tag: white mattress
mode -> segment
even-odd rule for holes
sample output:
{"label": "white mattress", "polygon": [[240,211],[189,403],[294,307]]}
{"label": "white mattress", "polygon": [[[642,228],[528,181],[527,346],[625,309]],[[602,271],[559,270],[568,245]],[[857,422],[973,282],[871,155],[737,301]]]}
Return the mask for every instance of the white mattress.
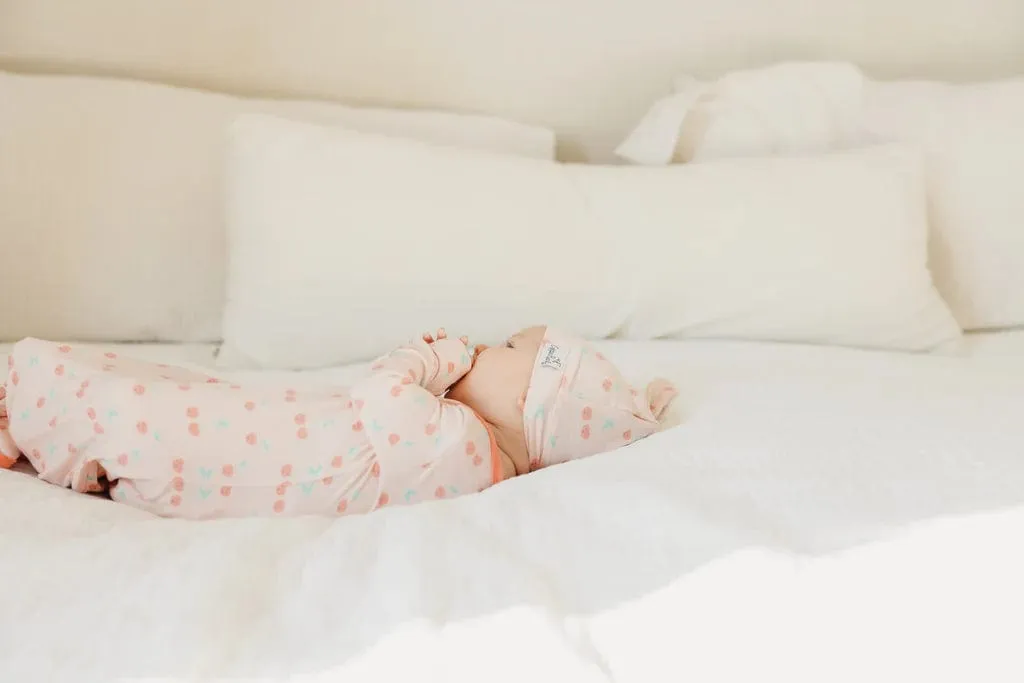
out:
{"label": "white mattress", "polygon": [[[110,502],[55,489],[24,474],[0,472],[0,680],[126,680],[463,681],[679,681],[785,680],[789,681],[1024,680],[1019,644],[1024,622],[1024,334],[976,335],[942,355],[915,356],[791,346],[704,342],[602,345],[628,376],[640,381],[661,373],[679,383],[678,426],[621,451],[518,478],[476,496],[342,519],[243,520],[191,523],[156,519]],[[211,348],[139,346],[121,350],[145,358],[208,366]],[[293,384],[348,382],[362,367],[314,373],[245,375],[251,381],[288,381]]]}

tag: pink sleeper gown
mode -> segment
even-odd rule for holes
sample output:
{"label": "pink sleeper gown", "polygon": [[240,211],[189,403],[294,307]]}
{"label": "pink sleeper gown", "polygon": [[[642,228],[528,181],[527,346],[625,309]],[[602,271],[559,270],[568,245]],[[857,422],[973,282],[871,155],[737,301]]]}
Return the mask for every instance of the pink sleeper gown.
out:
{"label": "pink sleeper gown", "polygon": [[470,355],[460,340],[416,341],[376,361],[369,376],[346,389],[324,392],[244,387],[184,369],[130,360],[108,352],[28,339],[16,344],[9,359],[5,398],[10,426],[0,432],[0,465],[9,467],[21,452],[45,481],[83,492],[108,491],[114,500],[163,516],[198,519],[219,517],[363,513],[386,505],[407,504],[480,491],[502,480],[502,462],[491,431],[469,407],[440,396],[470,369]]}

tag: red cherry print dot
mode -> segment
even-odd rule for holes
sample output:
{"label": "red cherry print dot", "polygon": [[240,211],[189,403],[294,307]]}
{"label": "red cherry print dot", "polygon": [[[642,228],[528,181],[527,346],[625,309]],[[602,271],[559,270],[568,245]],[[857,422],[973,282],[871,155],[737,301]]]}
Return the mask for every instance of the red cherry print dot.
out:
{"label": "red cherry print dot", "polygon": [[529,465],[530,471],[534,471],[541,468],[541,460],[534,458],[536,459],[531,459]]}
{"label": "red cherry print dot", "polygon": [[144,421],[139,421],[136,426],[138,433],[145,435],[148,431],[148,424]]}
{"label": "red cherry print dot", "polygon": [[180,473],[183,471],[184,464],[184,460],[180,458],[176,458],[172,463],[172,467],[175,472]]}
{"label": "red cherry print dot", "polygon": [[337,512],[343,514],[347,509],[347,500],[343,499],[337,504]]}
{"label": "red cherry print dot", "polygon": [[80,390],[75,393],[76,397],[80,399],[84,398],[85,394],[84,390]]}
{"label": "red cherry print dot", "polygon": [[454,373],[456,367],[454,362],[449,361],[447,365],[447,370],[449,374]]}
{"label": "red cherry print dot", "polygon": [[588,406],[583,408],[581,415],[583,420],[587,421],[591,420],[592,416],[592,408]]}
{"label": "red cherry print dot", "polygon": [[195,419],[199,416],[199,408],[192,406],[194,407],[187,407],[186,414],[188,418]]}
{"label": "red cherry print dot", "polygon": [[81,389],[85,389],[89,387],[90,383],[89,380],[84,380],[86,381],[81,382],[80,387]]}
{"label": "red cherry print dot", "polygon": [[108,372],[112,371],[113,370],[115,366],[110,364],[104,364],[102,367],[103,371]]}
{"label": "red cherry print dot", "polygon": [[322,483],[326,486],[330,486],[333,482],[333,477],[331,476],[327,476],[322,479]]}
{"label": "red cherry print dot", "polygon": [[378,462],[374,462],[371,469],[371,475],[376,478],[380,476],[380,466]]}
{"label": "red cherry print dot", "polygon": [[137,395],[142,395],[144,394],[146,390],[144,386],[142,385],[135,385],[133,388],[134,393]]}
{"label": "red cherry print dot", "polygon": [[252,401],[247,401],[244,406],[247,411],[251,411],[255,410],[256,406],[256,404]]}
{"label": "red cherry print dot", "polygon": [[73,444],[69,443],[67,448],[69,455],[73,455],[77,454],[78,450],[76,446]]}
{"label": "red cherry print dot", "polygon": [[412,380],[410,377],[406,376],[401,379],[401,385],[407,385],[412,384]]}
{"label": "red cherry print dot", "polygon": [[58,351],[65,354],[70,352],[71,351],[71,347],[67,345],[61,345],[58,347]]}
{"label": "red cherry print dot", "polygon": [[280,513],[284,511],[285,507],[285,502],[282,500],[276,500],[273,506],[274,513]]}
{"label": "red cherry print dot", "polygon": [[9,355],[7,360],[9,369],[13,369],[14,365],[14,360],[13,356]]}
{"label": "red cherry print dot", "polygon": [[443,498],[447,495],[444,486],[438,486],[435,492],[435,498]]}
{"label": "red cherry print dot", "polygon": [[93,427],[96,434],[100,435],[104,433],[104,428],[98,423],[94,423]]}
{"label": "red cherry print dot", "polygon": [[112,360],[117,358],[117,354],[112,352],[107,352],[103,355],[107,358]]}
{"label": "red cherry print dot", "polygon": [[589,425],[584,425],[582,428],[580,433],[582,438],[585,440],[590,438],[591,431]]}
{"label": "red cherry print dot", "polygon": [[232,490],[232,486],[222,486],[220,490],[221,496],[226,497],[230,497]]}
{"label": "red cherry print dot", "polygon": [[401,395],[402,391],[402,385],[396,385],[391,388],[390,393],[391,397],[397,397]]}
{"label": "red cherry print dot", "polygon": [[95,420],[97,416],[97,414],[94,408],[91,407],[86,410],[88,416],[90,420]]}
{"label": "red cherry print dot", "polygon": [[181,391],[189,391],[192,387],[188,384],[184,383],[178,385],[178,389]]}
{"label": "red cherry print dot", "polygon": [[58,376],[63,376],[65,371],[64,365],[60,364],[61,365],[57,365],[54,371],[54,374]]}
{"label": "red cherry print dot", "polygon": [[175,507],[180,506],[182,501],[181,497],[178,495],[173,495],[170,500],[170,504]]}
{"label": "red cherry print dot", "polygon": [[465,451],[467,455],[473,455],[476,451],[476,447],[474,442],[468,442],[465,446]]}
{"label": "red cherry print dot", "polygon": [[306,416],[300,413],[295,416],[294,419],[295,424],[302,425],[306,424]]}
{"label": "red cherry print dot", "polygon": [[38,460],[41,456],[41,452],[37,449],[33,449],[30,454],[33,459]]}
{"label": "red cherry print dot", "polygon": [[172,486],[175,490],[181,492],[184,488],[184,480],[180,477],[175,477],[172,481]]}
{"label": "red cherry print dot", "polygon": [[287,477],[291,476],[292,472],[292,468],[291,464],[286,464],[281,467],[280,473],[282,477]]}
{"label": "red cherry print dot", "polygon": [[206,383],[209,384],[216,384],[220,383],[220,379],[209,377],[211,378],[207,378]]}
{"label": "red cherry print dot", "polygon": [[57,423],[57,418],[55,417],[49,421],[49,427],[51,428],[55,428]]}
{"label": "red cherry print dot", "polygon": [[472,461],[474,466],[478,466],[482,464],[483,460],[481,456],[479,455],[474,455]]}
{"label": "red cherry print dot", "polygon": [[351,400],[347,401],[344,407],[347,410],[351,409],[353,406],[353,404]]}
{"label": "red cherry print dot", "polygon": [[605,360],[605,358],[603,354],[599,352],[596,352],[595,355],[598,360]]}
{"label": "red cherry print dot", "polygon": [[425,432],[427,436],[433,435],[436,430],[436,425],[432,423],[428,423],[425,428]]}
{"label": "red cherry print dot", "polygon": [[388,438],[389,444],[393,446],[397,444],[400,440],[399,434],[391,433]]}
{"label": "red cherry print dot", "polygon": [[11,381],[14,386],[18,386],[19,382],[19,375],[16,371],[11,373]]}
{"label": "red cherry print dot", "polygon": [[363,425],[362,421],[358,420],[353,423],[351,427],[352,431],[358,432],[363,430]]}
{"label": "red cherry print dot", "polygon": [[631,440],[631,436],[632,436],[631,430],[627,430],[623,432],[623,439],[627,441]]}
{"label": "red cherry print dot", "polygon": [[246,435],[245,439],[246,443],[252,446],[257,445],[258,436],[254,433],[251,432]]}
{"label": "red cherry print dot", "polygon": [[602,382],[602,386],[604,390],[604,391],[608,392],[611,391],[613,383],[610,379],[606,379]]}
{"label": "red cherry print dot", "polygon": [[337,468],[342,468],[343,459],[341,455],[333,457],[331,463],[332,467]]}
{"label": "red cherry print dot", "polygon": [[189,424],[188,429],[189,433],[193,436],[199,436],[200,432],[200,427],[198,423],[193,422]]}
{"label": "red cherry print dot", "polygon": [[388,493],[384,492],[379,495],[378,501],[378,506],[386,506],[389,502],[390,499]]}
{"label": "red cherry print dot", "polygon": [[307,439],[308,435],[308,431],[305,427],[301,427],[297,430],[296,435],[298,439],[303,440]]}
{"label": "red cherry print dot", "polygon": [[296,396],[294,395],[287,395],[284,400],[289,403],[292,403],[296,401]]}
{"label": "red cherry print dot", "polygon": [[230,384],[229,387],[232,390],[239,390],[242,388],[241,385],[235,384]]}
{"label": "red cherry print dot", "polygon": [[46,401],[45,397],[41,397],[37,400],[36,404],[37,408],[41,408],[45,405]]}
{"label": "red cherry print dot", "polygon": [[359,399],[357,399],[354,403],[355,407],[357,411],[362,410],[364,404],[363,400]]}
{"label": "red cherry print dot", "polygon": [[290,388],[285,391],[286,395],[294,395],[296,394],[296,390],[291,388]]}
{"label": "red cherry print dot", "polygon": [[287,490],[290,485],[290,482],[284,482],[279,484],[276,490],[277,495],[282,496],[286,494]]}
{"label": "red cherry print dot", "polygon": [[232,464],[226,464],[222,466],[222,474],[227,477],[231,477],[234,473],[234,469]]}
{"label": "red cherry print dot", "polygon": [[126,466],[128,462],[128,458],[127,454],[121,453],[117,459],[117,463],[122,466]]}

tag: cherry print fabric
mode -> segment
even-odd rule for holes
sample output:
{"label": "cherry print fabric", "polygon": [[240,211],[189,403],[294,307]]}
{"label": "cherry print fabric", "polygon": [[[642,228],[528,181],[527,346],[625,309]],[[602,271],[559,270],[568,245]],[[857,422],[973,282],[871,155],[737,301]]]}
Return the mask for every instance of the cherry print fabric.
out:
{"label": "cherry print fabric", "polygon": [[548,327],[535,362],[524,406],[524,425],[531,470],[610,451],[651,435],[660,429],[659,417],[678,392],[667,380],[654,380],[641,395],[625,380],[615,366],[602,354],[577,336]]}
{"label": "cherry print fabric", "polygon": [[15,345],[9,360],[4,401],[9,418],[6,430],[0,423],[0,450],[6,463],[22,453],[45,481],[81,492],[108,491],[113,499],[162,516],[199,519],[219,517],[364,513],[386,505],[408,504],[480,491],[501,480],[501,460],[489,430],[468,407],[439,397],[469,370],[471,362],[466,346],[457,340],[415,341],[376,361],[369,375],[351,387],[329,392],[296,391],[289,388],[248,388],[182,368],[136,361],[105,352],[27,338]]}

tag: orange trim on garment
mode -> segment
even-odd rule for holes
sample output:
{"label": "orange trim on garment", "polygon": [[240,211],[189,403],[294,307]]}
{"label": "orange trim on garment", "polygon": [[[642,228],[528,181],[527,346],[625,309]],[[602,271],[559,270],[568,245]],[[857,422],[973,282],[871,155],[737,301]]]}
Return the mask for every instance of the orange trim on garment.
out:
{"label": "orange trim on garment", "polygon": [[496,438],[490,425],[480,417],[478,413],[470,409],[478,420],[483,426],[488,435],[489,439],[491,454],[491,471],[492,485],[499,483],[503,480],[503,470],[500,451],[497,444]]}
{"label": "orange trim on garment", "polygon": [[12,467],[16,462],[17,458],[13,459],[2,453],[0,453],[0,469],[8,469]]}

